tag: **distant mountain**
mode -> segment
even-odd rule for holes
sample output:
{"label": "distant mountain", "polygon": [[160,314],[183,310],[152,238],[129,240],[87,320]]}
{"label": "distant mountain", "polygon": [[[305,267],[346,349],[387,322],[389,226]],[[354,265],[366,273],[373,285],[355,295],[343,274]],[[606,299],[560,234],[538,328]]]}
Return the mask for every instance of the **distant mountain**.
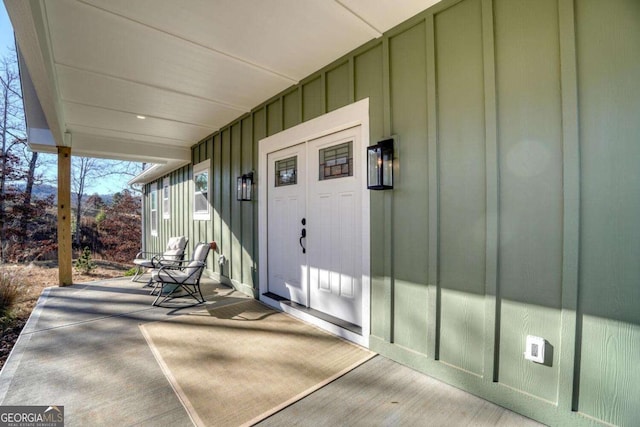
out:
{"label": "distant mountain", "polygon": [[[34,185],[33,192],[33,197],[40,199],[46,198],[52,195],[56,198],[57,196],[57,187],[51,185],[45,184],[41,184],[37,185]],[[20,189],[24,189],[25,185],[22,185]]]}
{"label": "distant mountain", "polygon": [[[36,199],[43,199],[48,197],[52,195],[57,198],[57,187],[51,185],[45,184],[37,184],[39,185],[34,185],[32,193],[32,197]],[[12,188],[16,188],[20,191],[25,191],[26,184],[22,182],[17,184],[13,183],[11,185]]]}
{"label": "distant mountain", "polygon": [[[47,184],[40,184],[34,185],[33,192],[33,197],[37,199],[44,199],[50,196],[54,196],[54,202],[57,201],[57,187]],[[113,194],[108,194],[106,195],[99,195],[105,204],[111,204],[113,200]],[[75,206],[76,193],[72,193],[71,196],[72,202],[72,206]],[[25,186],[24,182],[17,185],[20,190],[24,190]],[[85,194],[84,201],[91,195]]]}

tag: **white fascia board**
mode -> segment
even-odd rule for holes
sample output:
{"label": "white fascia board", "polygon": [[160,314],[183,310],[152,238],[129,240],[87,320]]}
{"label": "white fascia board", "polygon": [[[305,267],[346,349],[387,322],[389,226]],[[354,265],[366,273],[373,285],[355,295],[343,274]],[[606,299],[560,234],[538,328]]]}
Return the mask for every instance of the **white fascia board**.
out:
{"label": "white fascia board", "polygon": [[56,142],[55,141],[52,132],[47,128],[43,128],[27,127],[27,142],[29,147],[32,151],[41,152],[57,152]]}
{"label": "white fascia board", "polygon": [[174,160],[168,162],[164,164],[156,164],[145,170],[129,181],[128,180],[128,185],[143,185],[156,180],[177,169],[190,163],[189,161],[182,161]]}
{"label": "white fascia board", "polygon": [[[44,2],[33,1],[5,0],[4,3],[13,26],[21,57],[19,64],[21,76],[21,80],[23,84],[28,80],[37,96],[37,101],[48,125],[57,146],[65,146],[64,131],[64,116],[57,85],[57,81],[51,48],[51,42],[49,38],[49,31],[44,8]],[[27,80],[22,74],[28,73]],[[42,127],[34,123],[34,127]]]}
{"label": "white fascia board", "polygon": [[17,52],[24,109],[27,132],[27,143],[32,151],[56,152],[56,141],[49,127],[37,95],[31,78],[20,49],[18,47]]}

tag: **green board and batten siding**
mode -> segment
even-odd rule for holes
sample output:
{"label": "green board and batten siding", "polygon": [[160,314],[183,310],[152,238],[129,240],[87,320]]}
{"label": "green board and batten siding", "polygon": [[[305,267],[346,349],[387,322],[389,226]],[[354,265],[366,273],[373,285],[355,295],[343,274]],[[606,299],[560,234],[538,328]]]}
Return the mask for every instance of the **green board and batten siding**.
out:
{"label": "green board and batten siding", "polygon": [[[193,147],[193,163],[211,161],[211,221],[192,220],[192,165],[171,172],[171,217],[165,220],[159,211],[159,237],[152,237],[146,225],[146,249],[160,249],[171,235],[186,234],[191,242],[216,240],[228,260],[221,273],[246,293],[257,289],[257,203],[235,201],[235,177],[256,169],[258,140],[364,98],[369,98],[371,143],[389,135],[397,135],[395,190],[371,193],[371,348],[386,356],[550,425],[591,424],[637,425],[640,412],[640,235],[640,2],[633,0],[446,0],[314,74]],[[547,339],[550,358],[544,365],[523,359],[525,339],[530,334]],[[209,259],[209,271],[220,275],[217,256]],[[145,187],[159,185],[159,206],[161,211],[161,179]]]}

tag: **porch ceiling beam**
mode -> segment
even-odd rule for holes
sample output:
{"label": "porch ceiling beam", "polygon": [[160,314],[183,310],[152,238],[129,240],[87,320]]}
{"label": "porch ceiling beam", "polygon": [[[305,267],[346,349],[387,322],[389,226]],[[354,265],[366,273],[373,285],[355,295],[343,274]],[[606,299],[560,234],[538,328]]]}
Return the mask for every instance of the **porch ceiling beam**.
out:
{"label": "porch ceiling beam", "polygon": [[191,161],[191,156],[190,143],[186,142],[182,145],[171,145],[114,138],[97,135],[92,135],[73,132],[73,143],[74,155],[79,156],[87,156],[121,160],[126,160],[143,162],[148,163],[158,163],[162,164],[171,161]]}
{"label": "porch ceiling beam", "polygon": [[[191,152],[187,142],[181,146],[115,138],[97,135],[92,135],[81,133],[73,133],[73,140],[72,144],[74,156],[80,156],[151,163],[163,164],[179,162],[189,162],[191,159]],[[52,146],[35,144],[33,148],[40,152],[57,153],[57,148]]]}

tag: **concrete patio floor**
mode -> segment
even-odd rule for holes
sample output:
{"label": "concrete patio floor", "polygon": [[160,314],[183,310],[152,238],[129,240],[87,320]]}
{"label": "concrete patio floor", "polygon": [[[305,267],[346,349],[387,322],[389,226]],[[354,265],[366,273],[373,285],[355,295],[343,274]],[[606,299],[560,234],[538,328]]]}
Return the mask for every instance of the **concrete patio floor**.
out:
{"label": "concrete patio floor", "polygon": [[[66,426],[191,426],[192,422],[155,359],[138,327],[142,323],[168,319],[201,309],[204,305],[186,308],[164,308],[150,306],[154,298],[141,283],[133,283],[126,279],[114,279],[45,290],[0,375],[0,405],[64,405]],[[378,356],[328,385],[260,423],[265,426],[299,425],[412,425],[537,426],[536,422]],[[203,285],[207,308],[232,303],[247,297],[207,278]]]}

